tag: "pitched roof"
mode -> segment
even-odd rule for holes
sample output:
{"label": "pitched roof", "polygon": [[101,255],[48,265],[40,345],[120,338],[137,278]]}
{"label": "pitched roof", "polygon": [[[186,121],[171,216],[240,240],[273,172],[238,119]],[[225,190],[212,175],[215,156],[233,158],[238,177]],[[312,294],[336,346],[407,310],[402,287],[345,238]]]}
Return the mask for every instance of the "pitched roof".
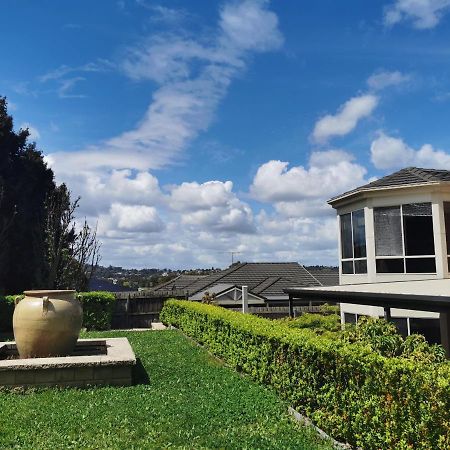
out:
{"label": "pitched roof", "polygon": [[187,289],[190,295],[203,291],[214,285],[228,283],[238,286],[247,285],[250,291],[256,294],[264,296],[286,296],[282,289],[294,286],[320,286],[320,283],[301,265],[295,262],[289,262],[287,263],[238,263],[231,266],[227,270],[212,274],[188,286]]}
{"label": "pitched roof", "polygon": [[339,272],[338,268],[314,268],[308,267],[307,269],[312,275],[315,278],[319,281],[322,286],[332,286],[339,285]]}
{"label": "pitched roof", "polygon": [[203,278],[207,277],[207,275],[186,275],[182,274],[174,278],[169,281],[162,283],[156,286],[154,286],[152,290],[162,290],[166,291],[171,290],[180,290],[187,289],[190,285]]}
{"label": "pitched roof", "polygon": [[450,171],[446,170],[427,169],[414,167],[408,167],[362,186],[356,188],[334,197],[327,202],[331,204],[342,198],[354,195],[363,192],[383,188],[398,187],[423,184],[434,184],[444,182],[450,182]]}

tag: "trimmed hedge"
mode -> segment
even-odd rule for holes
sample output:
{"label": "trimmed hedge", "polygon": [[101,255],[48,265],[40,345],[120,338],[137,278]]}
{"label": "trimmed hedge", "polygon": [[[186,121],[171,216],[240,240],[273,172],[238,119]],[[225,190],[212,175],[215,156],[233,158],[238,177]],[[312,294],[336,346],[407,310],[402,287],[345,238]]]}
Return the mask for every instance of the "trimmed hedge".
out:
{"label": "trimmed hedge", "polygon": [[289,328],[281,323],[230,311],[214,306],[185,301],[170,300],[166,302],[160,316],[163,322],[177,327],[236,369],[248,374],[257,381],[271,385],[295,408],[312,419],[315,424],[337,439],[367,449],[450,449],[450,363],[431,364],[400,358],[388,358],[372,352],[366,347],[320,336],[307,329],[298,330]]}
{"label": "trimmed hedge", "polygon": [[[78,295],[83,307],[83,326],[89,330],[107,330],[111,329],[111,323],[114,310],[115,295],[109,292],[97,291],[80,293]],[[0,332],[12,332],[12,318],[14,310],[14,302],[16,295],[4,296],[0,296]]]}
{"label": "trimmed hedge", "polygon": [[115,301],[115,295],[109,292],[99,291],[94,291],[90,292],[79,293],[79,299],[83,307],[83,326],[88,330],[107,330],[111,329],[112,316],[114,311]]}

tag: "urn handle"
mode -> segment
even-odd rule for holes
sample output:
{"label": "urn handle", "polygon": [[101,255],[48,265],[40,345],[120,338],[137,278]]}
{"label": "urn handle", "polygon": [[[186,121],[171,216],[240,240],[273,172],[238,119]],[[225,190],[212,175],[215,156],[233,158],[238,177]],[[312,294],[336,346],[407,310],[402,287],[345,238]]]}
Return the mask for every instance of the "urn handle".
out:
{"label": "urn handle", "polygon": [[43,313],[45,316],[48,312],[49,303],[49,298],[48,296],[44,296],[43,298],[42,296],[43,304]]}
{"label": "urn handle", "polygon": [[17,306],[21,299],[21,297],[22,296],[18,295],[14,297],[14,306]]}

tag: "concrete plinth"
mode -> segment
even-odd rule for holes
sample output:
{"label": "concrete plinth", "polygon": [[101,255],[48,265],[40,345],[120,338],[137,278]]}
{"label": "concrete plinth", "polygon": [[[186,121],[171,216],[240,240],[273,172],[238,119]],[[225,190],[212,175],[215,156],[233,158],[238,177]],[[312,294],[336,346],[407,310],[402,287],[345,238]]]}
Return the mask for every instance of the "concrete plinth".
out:
{"label": "concrete plinth", "polygon": [[110,338],[106,339],[78,339],[76,348],[71,356],[43,358],[17,359],[17,350],[15,342],[0,342],[0,386],[13,387],[69,386],[108,385],[120,385],[124,386],[132,384],[132,371],[137,361],[127,338]]}

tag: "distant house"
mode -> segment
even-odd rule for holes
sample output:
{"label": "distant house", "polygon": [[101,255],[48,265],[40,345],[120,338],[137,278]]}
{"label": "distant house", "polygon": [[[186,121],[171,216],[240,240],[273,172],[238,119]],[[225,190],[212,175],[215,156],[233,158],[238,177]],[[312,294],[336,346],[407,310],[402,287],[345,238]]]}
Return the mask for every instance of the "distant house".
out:
{"label": "distant house", "polygon": [[326,278],[334,284],[338,284],[338,274],[325,274],[316,276],[312,274],[301,265],[295,262],[277,263],[257,262],[259,263],[235,263],[225,270],[205,276],[191,276],[181,275],[168,283],[155,287],[155,291],[166,291],[172,289],[183,289],[187,298],[194,301],[201,301],[207,292],[215,297],[218,304],[229,307],[238,306],[242,303],[242,286],[248,286],[249,300],[249,305],[256,306],[280,306],[287,305],[289,296],[283,291],[288,287],[297,286],[325,286]]}
{"label": "distant house", "polygon": [[333,198],[328,203],[337,210],[339,230],[340,286],[311,288],[300,287],[286,290],[290,295],[291,302],[324,296],[341,303],[342,322],[356,322],[361,315],[384,317],[394,322],[405,335],[417,332],[423,334],[432,342],[442,342],[450,357],[450,171],[409,167]]}
{"label": "distant house", "polygon": [[109,280],[102,279],[93,277],[89,283],[89,291],[97,291],[118,292],[127,292],[131,290],[129,287],[124,287]]}

